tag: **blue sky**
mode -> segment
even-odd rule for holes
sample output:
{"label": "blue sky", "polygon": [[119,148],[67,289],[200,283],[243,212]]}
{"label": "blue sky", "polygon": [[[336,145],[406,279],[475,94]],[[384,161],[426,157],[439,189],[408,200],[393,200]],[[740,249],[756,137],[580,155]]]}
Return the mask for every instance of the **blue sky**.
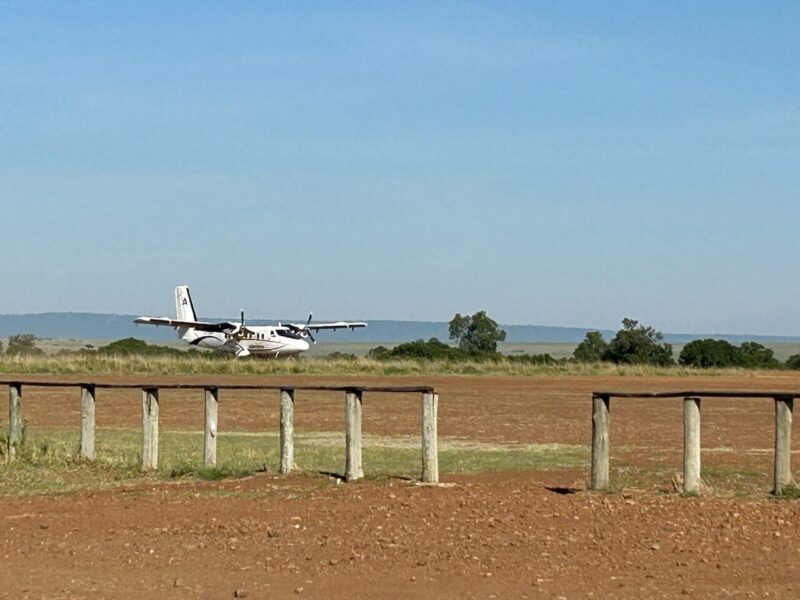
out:
{"label": "blue sky", "polygon": [[324,2],[133,3],[0,1],[0,203],[4,249],[0,258],[0,313],[67,311],[171,314],[173,285],[187,282],[203,315],[235,316],[243,305],[253,318],[302,315],[311,308],[319,318],[448,320],[454,313],[485,309],[500,322],[615,328],[628,315],[664,330],[800,335],[800,282],[795,265],[800,254],[800,4],[768,2],[571,3],[545,2],[372,3]]}

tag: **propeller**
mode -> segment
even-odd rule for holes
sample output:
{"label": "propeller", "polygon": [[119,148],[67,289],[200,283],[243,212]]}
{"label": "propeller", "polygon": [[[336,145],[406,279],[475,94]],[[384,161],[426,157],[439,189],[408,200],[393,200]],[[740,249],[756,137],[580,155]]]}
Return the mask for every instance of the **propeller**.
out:
{"label": "propeller", "polygon": [[313,316],[313,312],[310,312],[307,320],[305,324],[287,324],[286,327],[291,330],[296,337],[303,338],[309,338],[313,343],[317,343],[311,331],[310,324]]}
{"label": "propeller", "polygon": [[312,343],[316,343],[316,341],[311,332],[309,328],[310,323],[312,319],[313,313],[313,311],[310,311],[308,319],[305,328],[305,334],[311,339]]}
{"label": "propeller", "polygon": [[233,330],[229,335],[235,339],[240,340],[246,337],[248,333],[252,333],[246,326],[245,316],[244,313],[244,309],[240,309],[240,325]]}

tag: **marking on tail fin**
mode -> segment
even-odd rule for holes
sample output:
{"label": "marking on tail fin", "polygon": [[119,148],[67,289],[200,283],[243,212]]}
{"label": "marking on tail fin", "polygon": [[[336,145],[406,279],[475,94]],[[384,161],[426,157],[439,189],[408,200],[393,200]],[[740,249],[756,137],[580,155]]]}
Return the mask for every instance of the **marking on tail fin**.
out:
{"label": "marking on tail fin", "polygon": [[[188,298],[188,303],[192,313],[193,319],[193,320],[197,321],[198,320],[194,306],[188,286],[186,288],[186,295]],[[186,303],[186,298],[184,298],[184,303]]]}
{"label": "marking on tail fin", "polygon": [[176,286],[176,309],[178,320],[191,321],[197,321],[196,311],[192,300],[190,291],[188,286],[184,285]]}

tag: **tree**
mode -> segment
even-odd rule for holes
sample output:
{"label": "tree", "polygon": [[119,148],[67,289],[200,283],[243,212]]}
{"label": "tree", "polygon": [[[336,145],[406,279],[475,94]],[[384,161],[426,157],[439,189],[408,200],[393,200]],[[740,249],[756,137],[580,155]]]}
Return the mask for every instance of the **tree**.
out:
{"label": "tree", "polygon": [[623,328],[619,330],[609,344],[603,359],[619,364],[649,364],[659,366],[668,366],[674,364],[671,344],[662,343],[663,334],[651,327],[639,325],[638,321],[628,318],[622,320]]}
{"label": "tree", "polygon": [[460,340],[466,333],[471,323],[471,318],[467,316],[463,316],[459,313],[456,313],[453,318],[449,323],[449,336],[451,340]]}
{"label": "tree", "polygon": [[735,346],[724,340],[703,339],[693,341],[685,345],[679,356],[679,363],[684,366],[703,368],[716,367],[742,367],[745,363],[745,358],[741,348]]}
{"label": "tree", "polygon": [[506,340],[506,332],[500,329],[497,323],[487,315],[485,311],[479,311],[470,317],[461,315],[457,313],[449,323],[449,331],[450,339],[457,343],[459,348],[470,355],[478,355],[493,354],[497,352],[497,343]]}
{"label": "tree", "polygon": [[745,366],[752,368],[771,369],[776,369],[781,367],[781,363],[774,356],[774,351],[756,342],[744,342],[741,346],[741,351],[743,355]]}
{"label": "tree", "polygon": [[602,361],[604,356],[608,350],[608,344],[603,338],[601,333],[597,331],[590,331],[586,333],[585,339],[576,347],[573,353],[574,358],[580,362],[597,362]]}
{"label": "tree", "polygon": [[6,354],[13,355],[40,355],[44,353],[43,350],[35,346],[36,338],[33,334],[19,334],[9,337]]}
{"label": "tree", "polygon": [[2,354],[4,350],[4,346],[2,342],[0,342],[0,354]]}

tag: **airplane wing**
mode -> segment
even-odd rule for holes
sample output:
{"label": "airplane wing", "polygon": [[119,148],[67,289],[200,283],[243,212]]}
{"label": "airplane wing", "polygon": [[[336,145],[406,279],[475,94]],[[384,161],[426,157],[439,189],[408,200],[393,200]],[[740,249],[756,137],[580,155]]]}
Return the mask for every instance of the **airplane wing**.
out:
{"label": "airplane wing", "polygon": [[352,330],[356,328],[366,327],[368,323],[362,322],[354,322],[338,321],[340,322],[320,323],[286,324],[283,325],[294,331],[311,330],[317,332],[321,330],[335,330],[348,328]]}
{"label": "airplane wing", "polygon": [[133,321],[138,324],[147,324],[159,326],[164,326],[193,328],[202,331],[231,333],[239,329],[240,325],[235,323],[227,322],[213,323],[194,321],[172,319],[164,317],[154,317],[142,316]]}

